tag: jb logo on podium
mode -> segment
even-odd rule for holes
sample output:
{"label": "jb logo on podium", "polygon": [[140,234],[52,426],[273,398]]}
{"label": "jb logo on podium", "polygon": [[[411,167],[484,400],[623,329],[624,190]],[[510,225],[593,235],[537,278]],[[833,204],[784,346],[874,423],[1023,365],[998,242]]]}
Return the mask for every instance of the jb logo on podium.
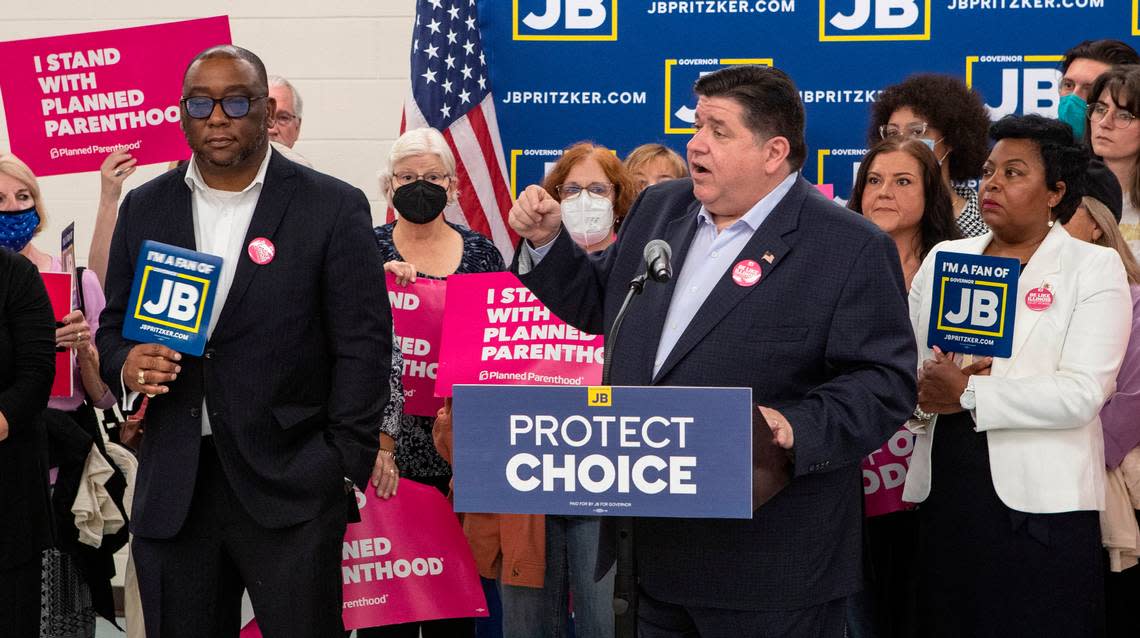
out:
{"label": "jb logo on podium", "polygon": [[123,334],[125,338],[147,343],[160,343],[180,352],[198,355],[204,350],[208,326],[222,261],[219,257],[147,240],[143,246],[136,270],[129,309],[130,313],[124,322]]}

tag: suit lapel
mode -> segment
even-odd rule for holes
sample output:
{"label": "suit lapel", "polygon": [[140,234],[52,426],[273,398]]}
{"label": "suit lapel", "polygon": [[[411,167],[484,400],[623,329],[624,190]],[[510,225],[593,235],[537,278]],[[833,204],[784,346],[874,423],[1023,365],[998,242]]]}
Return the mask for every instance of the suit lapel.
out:
{"label": "suit lapel", "polygon": [[[638,378],[644,379],[646,384],[652,378],[657,346],[676,285],[676,275],[664,284],[648,281],[642,299],[633,302],[641,308],[640,314],[648,315],[648,321],[645,325],[645,338],[639,340],[641,352],[635,354],[630,360],[639,362]],[[670,245],[672,256],[671,260],[677,273],[683,263],[695,234],[698,222],[697,213],[702,205],[697,201],[693,201],[688,207],[685,214],[667,224],[662,238]]]}
{"label": "suit lapel", "polygon": [[1011,367],[1021,352],[1029,336],[1043,315],[1051,310],[1033,311],[1024,304],[1026,293],[1032,289],[1048,285],[1052,290],[1056,285],[1056,274],[1061,270],[1061,253],[1067,234],[1059,223],[1055,225],[1024,268],[1020,277],[1016,302],[1017,306],[1014,328],[1012,351],[1007,363],[998,366],[999,359],[995,359],[995,372]]}
{"label": "suit lapel", "polygon": [[[790,250],[790,246],[784,241],[784,236],[794,231],[798,225],[801,208],[811,186],[800,176],[790,190],[756,231],[719,279],[713,290],[705,300],[669,354],[654,379],[655,383],[665,376],[671,369],[744,299],[762,287],[780,265]],[[759,263],[762,273],[760,281],[751,286],[737,285],[732,276],[732,267],[742,260],[751,260]],[[660,335],[660,324],[655,335]],[[701,267],[695,262],[692,267]],[[662,310],[661,317],[663,323],[664,314]]]}
{"label": "suit lapel", "polygon": [[178,169],[180,176],[170,184],[174,195],[166,200],[174,202],[162,218],[162,229],[154,238],[168,244],[192,250],[197,250],[192,205],[192,191],[185,181],[186,165]]}
{"label": "suit lapel", "polygon": [[[295,171],[290,162],[271,149],[272,154],[258,201],[242,246],[248,246],[253,239],[261,237],[273,240],[282,219],[287,209],[296,186],[292,178]],[[234,313],[257,271],[262,267],[251,260],[244,251],[239,255],[235,274],[219,319],[216,329],[221,329],[226,323],[227,318]]]}

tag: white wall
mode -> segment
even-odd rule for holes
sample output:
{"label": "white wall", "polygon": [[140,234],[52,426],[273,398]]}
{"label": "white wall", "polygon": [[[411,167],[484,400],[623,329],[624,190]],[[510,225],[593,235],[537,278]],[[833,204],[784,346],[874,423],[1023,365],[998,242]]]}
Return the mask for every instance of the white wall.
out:
{"label": "white wall", "polygon": [[[317,169],[340,178],[362,189],[372,202],[374,219],[380,220],[384,215],[376,176],[399,129],[400,115],[408,84],[410,43],[415,4],[413,0],[260,0],[175,2],[171,0],[116,0],[107,3],[88,0],[5,0],[0,27],[0,41],[125,27],[229,14],[233,42],[259,54],[270,72],[285,76],[296,85],[303,97],[305,110],[300,139],[294,148],[309,159]],[[61,229],[75,219],[77,252],[80,264],[86,261],[99,193],[98,172],[41,178],[40,183],[50,223],[34,241],[41,249],[57,255]],[[140,168],[126,183],[124,192],[163,172],[164,164]],[[7,128],[0,106],[0,152],[10,151]]]}

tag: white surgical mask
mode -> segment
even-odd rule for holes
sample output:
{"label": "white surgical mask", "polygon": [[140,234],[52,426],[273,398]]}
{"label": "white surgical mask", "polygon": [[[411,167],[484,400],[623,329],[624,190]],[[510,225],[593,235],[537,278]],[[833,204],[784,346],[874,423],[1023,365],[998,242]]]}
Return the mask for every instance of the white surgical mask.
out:
{"label": "white surgical mask", "polygon": [[595,195],[584,189],[578,196],[561,200],[562,221],[573,240],[583,248],[599,243],[608,237],[612,231],[614,219],[613,206],[609,198]]}

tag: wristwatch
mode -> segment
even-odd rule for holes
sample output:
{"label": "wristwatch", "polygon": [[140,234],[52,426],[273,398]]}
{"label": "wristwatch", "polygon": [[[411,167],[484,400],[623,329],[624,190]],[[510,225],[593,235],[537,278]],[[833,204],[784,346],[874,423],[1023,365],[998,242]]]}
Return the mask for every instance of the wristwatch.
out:
{"label": "wristwatch", "polygon": [[919,421],[926,422],[930,422],[936,414],[930,413],[923,410],[917,404],[913,413],[914,418]]}
{"label": "wristwatch", "polygon": [[977,402],[975,392],[973,375],[971,375],[968,380],[966,388],[959,398],[959,402],[962,408],[968,411],[974,411],[977,407]]}

